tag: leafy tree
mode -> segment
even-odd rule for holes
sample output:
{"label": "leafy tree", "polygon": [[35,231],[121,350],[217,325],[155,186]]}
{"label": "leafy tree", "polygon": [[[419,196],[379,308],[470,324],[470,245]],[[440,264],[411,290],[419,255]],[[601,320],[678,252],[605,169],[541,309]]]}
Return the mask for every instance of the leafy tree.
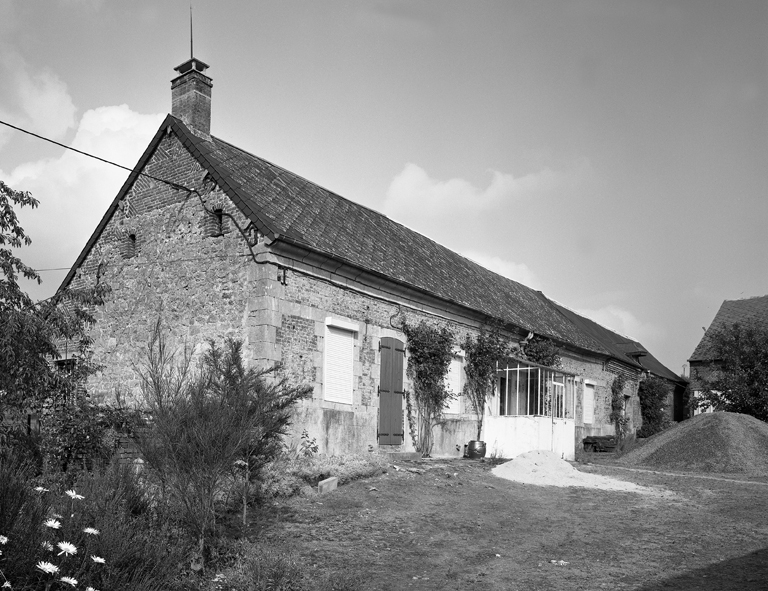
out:
{"label": "leafy tree", "polygon": [[[246,465],[248,480],[258,477],[262,467],[279,454],[281,437],[286,434],[294,404],[311,395],[311,386],[289,386],[284,379],[269,384],[266,379],[276,368],[260,371],[243,367],[242,341],[227,339],[221,349],[213,341],[195,370],[187,348],[180,359],[166,344],[159,320],[149,342],[145,360],[138,369],[143,396],[150,419],[139,438],[138,444],[145,462],[159,474],[164,492],[179,503],[186,521],[198,540],[201,561],[205,554],[205,540],[215,532],[217,511],[216,502],[236,463]],[[247,480],[243,503],[247,502]]]}
{"label": "leafy tree", "polygon": [[663,430],[667,424],[665,418],[669,415],[663,411],[664,407],[667,403],[670,391],[670,385],[664,380],[656,376],[652,376],[640,382],[638,392],[640,403],[642,419],[642,426],[637,434],[641,437],[649,437]]}
{"label": "leafy tree", "polygon": [[424,457],[428,457],[431,452],[433,444],[433,428],[442,421],[445,406],[453,396],[446,388],[445,377],[451,362],[454,334],[446,328],[438,329],[422,321],[417,325],[410,325],[403,321],[402,329],[407,338],[408,358],[406,373],[413,383],[415,400],[419,426],[417,449]]}
{"label": "leafy tree", "polygon": [[467,335],[463,345],[465,352],[465,372],[467,379],[464,389],[464,393],[470,401],[478,419],[477,434],[476,440],[481,440],[481,435],[486,404],[493,392],[496,376],[496,362],[503,359],[510,353],[510,345],[501,335],[499,325],[493,325],[489,331],[482,330],[476,339]]}
{"label": "leafy tree", "polygon": [[764,421],[768,421],[768,326],[754,322],[741,324],[737,323],[724,326],[712,334],[711,341],[712,361],[705,372],[698,372],[703,387],[698,402],[700,408],[711,406],[717,410],[748,414]]}
{"label": "leafy tree", "polygon": [[[14,250],[31,244],[31,240],[20,224],[14,207],[38,207],[38,202],[27,192],[14,190],[0,180],[0,327],[0,425],[6,415],[40,411],[46,406],[55,411],[72,404],[81,408],[85,402],[85,393],[82,387],[85,378],[97,369],[90,361],[89,350],[91,343],[88,330],[95,321],[91,313],[94,306],[102,304],[109,289],[105,283],[88,288],[62,290],[53,298],[35,303],[18,283],[19,276],[41,283],[39,275],[14,254]],[[75,351],[78,362],[71,371],[59,372],[51,361],[60,358],[60,346],[67,342]],[[43,423],[43,437],[48,449],[58,453],[53,437],[58,431],[54,423]]]}

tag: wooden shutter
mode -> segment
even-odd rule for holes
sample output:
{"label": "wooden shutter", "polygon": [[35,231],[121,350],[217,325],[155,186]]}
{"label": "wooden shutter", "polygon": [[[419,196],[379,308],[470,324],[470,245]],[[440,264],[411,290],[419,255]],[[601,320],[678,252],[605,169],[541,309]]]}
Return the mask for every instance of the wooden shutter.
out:
{"label": "wooden shutter", "polygon": [[404,432],[402,406],[404,393],[403,387],[404,347],[402,342],[391,337],[381,338],[381,362],[379,396],[380,407],[379,412],[379,445],[399,445],[403,442]]}
{"label": "wooden shutter", "polygon": [[353,372],[354,350],[354,332],[331,326],[327,326],[325,349],[324,398],[329,401],[352,404],[353,400]]}

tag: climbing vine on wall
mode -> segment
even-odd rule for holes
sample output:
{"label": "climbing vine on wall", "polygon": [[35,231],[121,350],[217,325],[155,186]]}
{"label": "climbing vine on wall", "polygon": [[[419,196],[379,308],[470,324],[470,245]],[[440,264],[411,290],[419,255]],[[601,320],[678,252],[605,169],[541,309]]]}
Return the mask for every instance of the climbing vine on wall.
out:
{"label": "climbing vine on wall", "polygon": [[610,420],[614,423],[615,427],[617,443],[621,442],[626,434],[626,430],[629,420],[625,413],[625,402],[623,390],[627,381],[625,376],[619,374],[614,379],[611,386],[611,409]]}
{"label": "climbing vine on wall", "polygon": [[555,368],[561,368],[560,348],[551,339],[539,335],[535,335],[529,340],[521,344],[521,356],[527,360],[545,366]]}
{"label": "climbing vine on wall", "polygon": [[465,371],[467,381],[464,387],[464,393],[470,401],[478,419],[477,434],[476,439],[480,440],[487,401],[492,395],[496,378],[496,363],[508,355],[511,348],[509,342],[502,337],[499,325],[494,325],[488,330],[482,330],[476,339],[467,334],[463,346],[466,354]]}
{"label": "climbing vine on wall", "polygon": [[[424,457],[428,457],[431,452],[433,444],[433,428],[442,421],[444,408],[453,395],[446,388],[445,378],[451,361],[454,336],[452,332],[446,328],[437,328],[422,321],[417,325],[412,325],[403,320],[401,327],[407,339],[407,368],[406,373],[413,385],[413,395],[419,428],[417,449]],[[414,424],[411,417],[412,412],[409,410],[409,423]]]}

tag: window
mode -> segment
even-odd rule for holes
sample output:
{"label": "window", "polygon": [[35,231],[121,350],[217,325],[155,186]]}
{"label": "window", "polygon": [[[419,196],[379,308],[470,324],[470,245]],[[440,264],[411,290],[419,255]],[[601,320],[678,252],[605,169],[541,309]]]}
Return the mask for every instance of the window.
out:
{"label": "window", "polygon": [[550,416],[556,418],[573,418],[574,384],[574,376],[560,371],[511,359],[504,369],[499,369],[497,373],[499,393],[499,414],[503,416]]}
{"label": "window", "polygon": [[136,248],[137,238],[135,233],[125,234],[120,244],[120,251],[122,258],[126,259],[134,257],[136,254]]}
{"label": "window", "polygon": [[357,325],[349,322],[326,318],[324,368],[324,399],[328,401],[349,404],[353,404],[354,368],[354,342]]}
{"label": "window", "polygon": [[594,413],[595,391],[595,385],[591,383],[585,382],[584,386],[583,401],[583,424],[590,424],[594,423]]}
{"label": "window", "polygon": [[463,351],[453,355],[445,380],[447,390],[456,396],[444,406],[444,413],[459,414],[461,411],[461,401],[460,397],[462,390],[463,358]]}
{"label": "window", "polygon": [[55,361],[55,365],[58,371],[69,374],[73,373],[76,363],[76,358],[70,358],[68,359],[59,359]]}
{"label": "window", "polygon": [[221,237],[225,232],[225,220],[222,208],[215,208],[208,215],[207,224],[208,222],[208,235],[212,237]]}

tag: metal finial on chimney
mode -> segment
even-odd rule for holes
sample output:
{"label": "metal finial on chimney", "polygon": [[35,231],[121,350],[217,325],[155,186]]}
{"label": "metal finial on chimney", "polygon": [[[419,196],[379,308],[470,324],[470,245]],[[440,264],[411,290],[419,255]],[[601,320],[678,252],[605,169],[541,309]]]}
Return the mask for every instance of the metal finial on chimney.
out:
{"label": "metal finial on chimney", "polygon": [[190,59],[194,59],[193,44],[193,22],[192,9],[192,5],[190,2]]}

